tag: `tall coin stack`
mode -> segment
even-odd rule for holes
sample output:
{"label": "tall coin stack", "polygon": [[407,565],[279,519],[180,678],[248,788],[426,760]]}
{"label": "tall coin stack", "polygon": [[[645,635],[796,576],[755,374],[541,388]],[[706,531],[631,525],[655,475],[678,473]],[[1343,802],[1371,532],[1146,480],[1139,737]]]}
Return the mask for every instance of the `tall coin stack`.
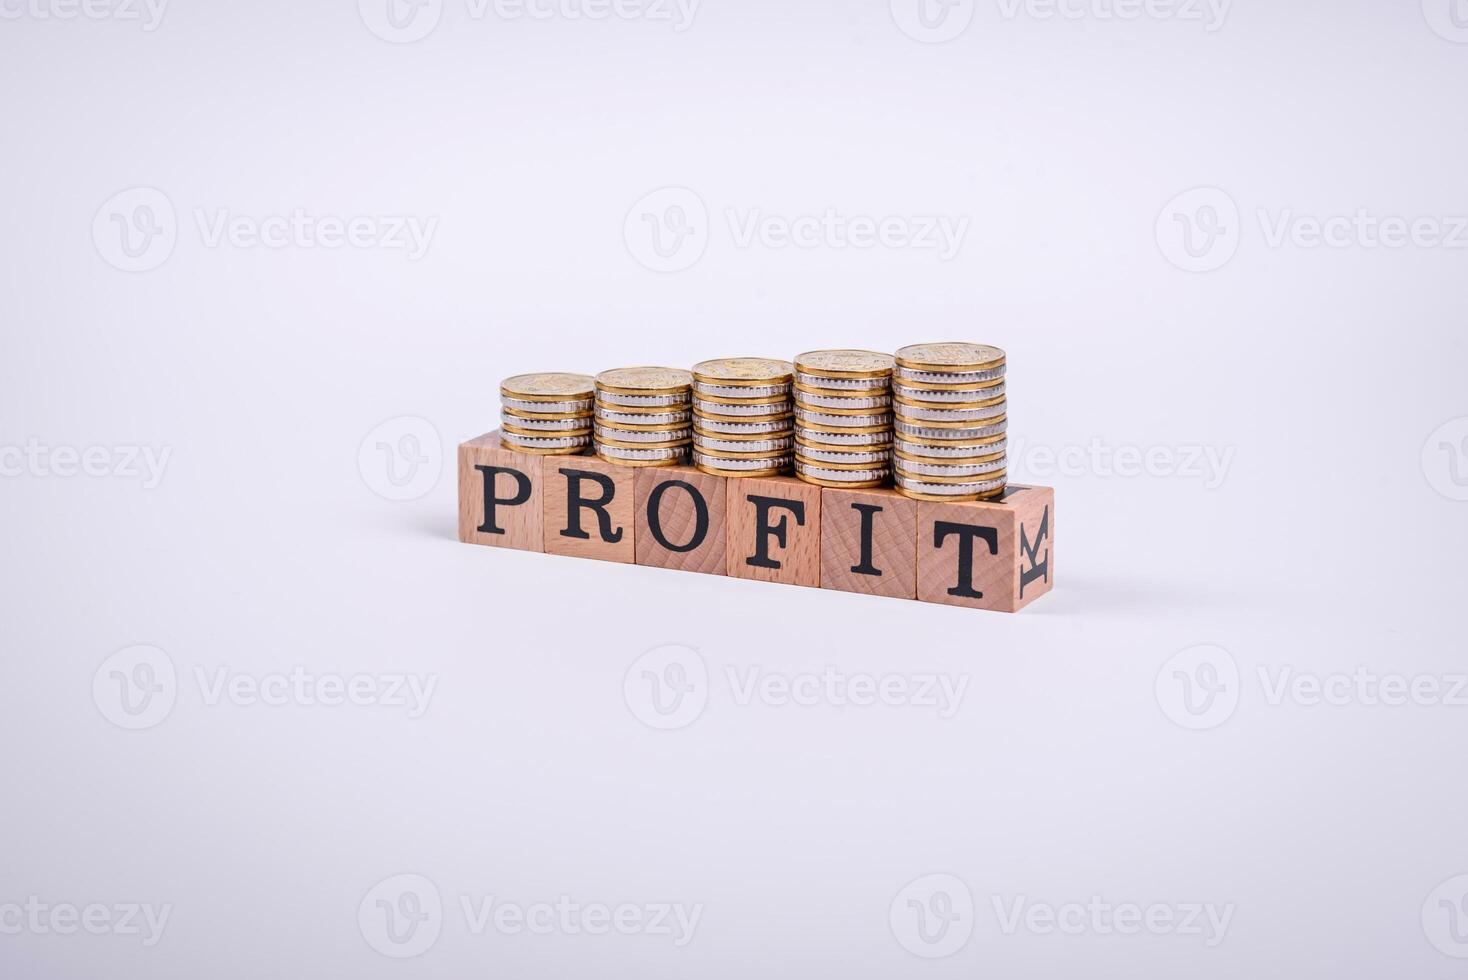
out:
{"label": "tall coin stack", "polygon": [[858,350],[831,350],[806,353],[796,359],[795,409],[796,475],[806,482],[826,487],[863,488],[884,485],[891,472],[893,429],[891,384],[895,361],[890,355]]}
{"label": "tall coin stack", "polygon": [[586,453],[592,443],[593,378],[585,375],[566,373],[538,373],[518,375],[507,379],[501,385],[501,442],[506,448],[538,455],[578,455]]}
{"label": "tall coin stack", "polygon": [[794,366],[786,361],[761,358],[727,358],[701,362],[693,367],[694,463],[703,472],[726,477],[771,477],[787,471],[793,460],[793,418],[791,396]]}
{"label": "tall coin stack", "polygon": [[895,400],[895,482],[900,493],[916,499],[948,501],[990,499],[1003,496],[1007,478],[1007,412],[1004,351],[988,345],[950,342],[904,346],[896,355]]}
{"label": "tall coin stack", "polygon": [[616,464],[636,467],[665,466],[685,463],[688,459],[692,433],[690,409],[691,375],[685,370],[661,367],[632,367],[605,371],[595,377],[595,450],[598,457]]}

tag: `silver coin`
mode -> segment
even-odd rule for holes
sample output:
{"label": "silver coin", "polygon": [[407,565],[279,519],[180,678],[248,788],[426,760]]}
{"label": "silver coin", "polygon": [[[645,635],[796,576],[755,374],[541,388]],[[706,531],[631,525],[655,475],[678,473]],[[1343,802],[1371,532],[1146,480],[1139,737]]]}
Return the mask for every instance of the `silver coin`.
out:
{"label": "silver coin", "polygon": [[794,442],[793,437],[788,436],[772,439],[741,441],[720,439],[695,432],[693,436],[694,445],[703,449],[730,453],[769,454],[789,450]]}
{"label": "silver coin", "polygon": [[899,418],[894,420],[894,429],[900,435],[919,439],[950,440],[956,443],[973,442],[1004,433],[1007,429],[1007,419],[989,424],[977,424],[973,427],[947,428],[928,427],[909,423]]}
{"label": "silver coin", "polygon": [[753,399],[773,397],[789,394],[792,386],[788,383],[747,387],[725,386],[697,380],[694,385],[695,394],[700,394],[710,397],[733,399]]}
{"label": "silver coin", "polygon": [[598,441],[608,440],[616,442],[643,443],[661,443],[689,439],[693,433],[691,427],[684,427],[668,430],[657,430],[651,431],[627,429],[608,425],[598,422],[595,427],[595,434]]}
{"label": "silver coin", "polygon": [[697,423],[698,427],[708,432],[733,435],[745,435],[788,434],[793,431],[793,423],[791,419],[756,421],[727,421],[705,418],[700,418]]}
{"label": "silver coin", "polygon": [[865,433],[857,432],[828,432],[807,429],[797,426],[796,434],[801,441],[808,443],[840,450],[856,447],[868,448],[877,447],[890,447],[893,438],[891,431]]}
{"label": "silver coin", "polygon": [[1001,401],[997,404],[981,408],[923,408],[901,403],[895,406],[894,415],[908,422],[920,423],[924,421],[947,422],[973,422],[978,423],[1004,415],[1007,411],[1007,401]]}
{"label": "silver coin", "polygon": [[865,470],[838,470],[803,463],[797,460],[795,466],[796,474],[834,483],[868,483],[879,480],[885,480],[891,471],[886,467],[876,467]]}
{"label": "silver coin", "polygon": [[886,390],[888,386],[888,378],[831,378],[801,373],[797,373],[796,380],[806,386],[834,392],[845,391],[850,392],[875,390],[879,389]]}
{"label": "silver coin", "polygon": [[727,471],[759,471],[789,467],[793,458],[789,455],[785,455],[755,459],[736,459],[708,456],[695,450],[693,454],[694,462],[699,465]]}
{"label": "silver coin", "polygon": [[882,410],[890,408],[893,399],[890,394],[859,396],[824,394],[818,394],[798,389],[795,395],[795,406],[813,409],[863,409]]}
{"label": "silver coin", "polygon": [[589,446],[593,437],[585,435],[566,437],[545,436],[547,437],[527,436],[501,430],[500,435],[503,442],[518,446],[536,449],[565,449]]}
{"label": "silver coin", "polygon": [[1006,396],[1006,385],[1002,383],[991,388],[975,389],[936,389],[912,387],[894,382],[894,394],[900,397],[917,401],[934,402],[968,402],[985,400]]}
{"label": "silver coin", "polygon": [[647,425],[665,425],[687,423],[691,420],[691,411],[684,409],[665,412],[644,414],[620,412],[599,404],[594,411],[597,419],[616,425],[640,426]]}
{"label": "silver coin", "polygon": [[597,455],[619,460],[636,461],[655,461],[681,459],[688,457],[689,450],[687,446],[643,449],[630,449],[603,445],[599,444],[596,448]]}
{"label": "silver coin", "polygon": [[967,464],[950,464],[931,462],[924,462],[908,459],[898,459],[897,463],[903,472],[915,477],[927,476],[940,477],[968,477],[981,478],[986,474],[1007,470],[1007,457],[1001,456],[996,459],[985,463]]}
{"label": "silver coin", "polygon": [[970,496],[1001,489],[1007,485],[1007,478],[1000,478],[995,480],[960,484],[928,483],[907,478],[899,474],[894,474],[894,482],[901,489],[933,496]]}
{"label": "silver coin", "polygon": [[746,404],[714,403],[695,397],[693,401],[694,411],[703,416],[754,418],[786,414],[791,411],[791,405],[788,399],[774,402]]}
{"label": "silver coin", "polygon": [[821,413],[797,407],[794,413],[797,421],[812,425],[846,428],[854,427],[858,428],[892,425],[892,413],[852,416]]}
{"label": "silver coin", "polygon": [[895,441],[896,449],[909,455],[935,459],[950,458],[971,458],[988,456],[1007,451],[1007,439],[1002,438],[996,442],[984,444],[958,444],[937,446],[907,441],[899,437]]}
{"label": "silver coin", "polygon": [[526,418],[518,416],[502,415],[502,424],[517,426],[518,428],[549,432],[562,432],[583,430],[587,428],[590,421],[587,417],[567,419],[542,419]]}
{"label": "silver coin", "polygon": [[889,465],[892,459],[891,448],[872,449],[857,451],[840,451],[806,445],[798,445],[796,450],[798,458],[813,463],[852,464],[867,464],[877,466]]}
{"label": "silver coin", "polygon": [[531,401],[502,394],[501,401],[503,407],[532,414],[565,414],[589,412],[594,404],[592,398],[551,402],[543,401]]}
{"label": "silver coin", "polygon": [[665,394],[629,394],[607,391],[598,387],[596,398],[601,402],[611,405],[621,405],[637,407],[678,406],[687,407],[690,397],[688,393]]}
{"label": "silver coin", "polygon": [[895,370],[896,379],[936,385],[955,385],[978,384],[1003,378],[1006,373],[1006,365],[1000,366],[982,371],[966,372],[943,372],[925,371],[897,366]]}

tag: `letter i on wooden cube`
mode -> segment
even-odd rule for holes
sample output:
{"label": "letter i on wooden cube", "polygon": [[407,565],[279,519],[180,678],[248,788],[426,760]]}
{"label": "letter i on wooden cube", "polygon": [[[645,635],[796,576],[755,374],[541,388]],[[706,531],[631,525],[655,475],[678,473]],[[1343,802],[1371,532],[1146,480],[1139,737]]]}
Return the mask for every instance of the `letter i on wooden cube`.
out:
{"label": "letter i on wooden cube", "polygon": [[544,488],[544,548],[547,553],[627,563],[635,561],[634,501],[636,468],[619,466],[591,456],[544,456],[542,460],[542,476]]}
{"label": "letter i on wooden cube", "polygon": [[726,572],[726,478],[683,466],[642,468],[637,470],[635,481],[636,562],[642,565],[721,575]]}
{"label": "letter i on wooden cube", "polygon": [[821,516],[821,588],[908,599],[916,599],[916,537],[917,501],[901,495],[894,490],[881,488],[854,490],[827,488],[822,491]]}
{"label": "letter i on wooden cube", "polygon": [[540,552],[544,550],[543,504],[541,459],[536,456],[514,452],[503,447],[498,432],[492,432],[461,444],[458,450],[459,537],[461,542]]}
{"label": "letter i on wooden cube", "polygon": [[821,488],[790,477],[732,478],[728,480],[728,574],[737,577],[812,587],[820,586]]}
{"label": "letter i on wooden cube", "polygon": [[1054,576],[1053,557],[1055,527],[1053,488],[1011,485],[1001,500],[986,502],[918,502],[917,533],[918,559],[918,598],[923,601],[966,606],[1013,613],[1052,589]]}

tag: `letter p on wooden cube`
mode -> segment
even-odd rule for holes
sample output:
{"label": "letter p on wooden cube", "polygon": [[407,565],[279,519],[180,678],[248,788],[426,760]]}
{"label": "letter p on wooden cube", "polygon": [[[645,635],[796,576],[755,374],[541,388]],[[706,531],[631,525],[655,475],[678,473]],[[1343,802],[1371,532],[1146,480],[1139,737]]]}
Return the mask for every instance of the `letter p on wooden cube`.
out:
{"label": "letter p on wooden cube", "polygon": [[917,519],[917,596],[919,600],[1008,612],[1016,612],[1053,588],[1055,518],[1052,488],[1011,485],[1000,500],[955,503],[919,501]]}
{"label": "letter p on wooden cube", "polygon": [[544,550],[543,500],[540,458],[503,449],[498,432],[492,432],[461,444],[458,449],[459,537],[461,542],[540,552]]}

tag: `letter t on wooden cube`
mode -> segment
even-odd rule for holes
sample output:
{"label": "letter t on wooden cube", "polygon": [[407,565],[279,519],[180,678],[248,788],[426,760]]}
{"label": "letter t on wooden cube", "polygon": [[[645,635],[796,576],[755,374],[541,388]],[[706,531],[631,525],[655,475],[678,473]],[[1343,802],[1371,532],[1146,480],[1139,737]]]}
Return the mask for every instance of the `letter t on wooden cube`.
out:
{"label": "letter t on wooden cube", "polygon": [[1013,613],[1052,589],[1054,576],[1053,555],[1055,529],[1054,492],[1052,488],[1011,485],[1001,500],[989,502],[919,502],[917,524],[918,570],[918,598],[923,601],[966,606]]}
{"label": "letter t on wooden cube", "polygon": [[630,563],[635,561],[634,497],[636,468],[619,466],[592,456],[546,456],[542,458],[545,501],[544,531],[545,551],[554,554]]}
{"label": "letter t on wooden cube", "polygon": [[533,455],[517,453],[503,447],[499,433],[495,431],[460,444],[458,448],[459,536],[461,542],[541,552],[544,548],[541,459]]}
{"label": "letter t on wooden cube", "polygon": [[637,564],[687,571],[724,575],[726,568],[726,478],[702,472],[691,466],[639,468],[635,477],[636,523],[635,551]]}
{"label": "letter t on wooden cube", "polygon": [[730,576],[811,587],[820,587],[821,488],[790,477],[728,478],[728,544],[727,571]]}
{"label": "letter t on wooden cube", "polygon": [[916,599],[916,534],[917,502],[890,489],[845,489],[825,488],[822,493],[821,516],[821,588],[908,599]]}

